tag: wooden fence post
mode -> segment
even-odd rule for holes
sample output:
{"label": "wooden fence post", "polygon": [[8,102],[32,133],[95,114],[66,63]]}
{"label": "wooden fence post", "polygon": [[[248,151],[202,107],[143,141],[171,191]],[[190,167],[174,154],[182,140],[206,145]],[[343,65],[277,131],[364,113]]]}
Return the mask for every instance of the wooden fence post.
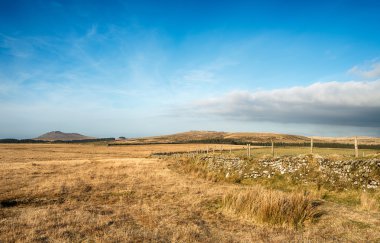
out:
{"label": "wooden fence post", "polygon": [[313,154],[313,139],[311,136],[310,147],[310,153]]}
{"label": "wooden fence post", "polygon": [[274,156],[274,143],[272,138],[271,140],[271,151],[273,158]]}
{"label": "wooden fence post", "polygon": [[358,148],[358,143],[356,135],[355,138],[355,157],[358,157],[359,153]]}
{"label": "wooden fence post", "polygon": [[251,156],[251,145],[250,143],[248,147],[249,153],[248,157],[250,158]]}

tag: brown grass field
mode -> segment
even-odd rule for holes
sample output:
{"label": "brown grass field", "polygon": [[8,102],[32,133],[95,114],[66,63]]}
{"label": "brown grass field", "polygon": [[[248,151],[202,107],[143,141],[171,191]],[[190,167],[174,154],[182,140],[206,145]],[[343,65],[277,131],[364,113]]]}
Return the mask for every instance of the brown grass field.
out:
{"label": "brown grass field", "polygon": [[[252,132],[234,132],[234,133],[210,131],[190,131],[168,135],[156,136],[152,137],[134,138],[130,138],[126,140],[117,141],[116,143],[171,143],[176,142],[185,143],[189,141],[203,140],[208,139],[229,139],[241,141],[252,142],[257,142],[266,143],[272,140],[275,142],[292,143],[306,143],[310,142],[310,137],[296,135],[272,133]],[[354,144],[354,137],[313,137],[315,143],[333,143]],[[376,137],[357,137],[359,144],[376,145],[380,145],[380,138]]]}
{"label": "brown grass field", "polygon": [[[361,192],[342,192],[330,200],[321,200],[316,192],[306,195],[303,191],[282,192],[277,189],[266,188],[262,185],[245,185],[222,181],[216,182],[199,177],[194,173],[184,171],[175,167],[173,159],[165,159],[151,156],[152,153],[205,149],[206,145],[189,144],[169,145],[111,146],[89,144],[1,144],[0,152],[0,242],[135,242],[305,242],[380,242],[380,214],[377,206],[379,202]],[[315,152],[322,154],[352,154],[353,150],[330,150],[317,148]],[[307,153],[307,148],[283,148],[275,151],[280,154],[296,153]],[[359,200],[360,204],[352,205],[344,202],[351,194]],[[257,149],[252,153],[258,156],[268,153],[269,149]],[[242,146],[222,145],[225,150],[242,148]],[[322,201],[321,205],[310,207],[312,200]],[[208,145],[218,149],[221,145]]]}

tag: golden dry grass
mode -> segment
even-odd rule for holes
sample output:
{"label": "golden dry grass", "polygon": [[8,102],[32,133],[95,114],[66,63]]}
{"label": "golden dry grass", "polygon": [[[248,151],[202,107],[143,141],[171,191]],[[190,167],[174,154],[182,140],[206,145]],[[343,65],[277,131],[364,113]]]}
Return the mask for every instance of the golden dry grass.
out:
{"label": "golden dry grass", "polygon": [[151,152],[186,151],[192,149],[199,149],[199,145],[167,145],[110,147],[94,145],[40,144],[3,145],[0,148],[0,242],[68,242],[91,241],[168,242],[257,242],[320,241],[380,241],[380,221],[378,212],[367,212],[357,208],[328,203],[322,204],[321,209],[327,212],[319,221],[297,230],[285,227],[272,227],[247,220],[234,213],[225,213],[222,207],[222,198],[226,195],[245,191],[251,187],[223,182],[214,183],[198,177],[182,173],[171,169],[171,161],[150,157]]}
{"label": "golden dry grass", "polygon": [[321,213],[316,209],[319,204],[316,200],[303,193],[286,193],[278,191],[265,189],[260,186],[254,186],[249,188],[249,190],[236,193],[226,194],[223,198],[223,208],[229,211],[249,219],[254,219],[256,222],[268,224],[276,226],[289,226],[295,228],[302,227],[306,220],[311,220],[316,217]]}
{"label": "golden dry grass", "polygon": [[360,207],[362,210],[369,211],[378,211],[379,209],[379,202],[373,197],[368,193],[365,193],[365,192],[361,194],[360,199]]}

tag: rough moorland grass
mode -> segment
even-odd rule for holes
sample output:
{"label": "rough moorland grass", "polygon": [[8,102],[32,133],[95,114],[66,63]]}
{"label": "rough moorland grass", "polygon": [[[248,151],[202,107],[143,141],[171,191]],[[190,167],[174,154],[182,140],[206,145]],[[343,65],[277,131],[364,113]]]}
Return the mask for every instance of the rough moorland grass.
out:
{"label": "rough moorland grass", "polygon": [[[360,202],[352,207],[345,204],[326,202],[317,209],[327,212],[313,224],[306,224],[302,231],[252,222],[241,217],[229,216],[220,212],[223,195],[247,190],[248,185],[220,182],[216,183],[196,177],[196,173],[182,173],[186,170],[175,170],[174,163],[166,159],[148,158],[151,153],[170,151],[186,151],[197,147],[190,145],[117,146],[113,147],[72,144],[30,144],[8,145],[0,144],[0,242],[218,242],[368,242],[380,242],[379,212],[364,212],[353,207],[359,206]],[[368,191],[374,199],[380,202],[380,194]],[[286,193],[293,191],[303,191],[303,189],[290,187]],[[284,185],[278,183],[279,190]]]}
{"label": "rough moorland grass", "polygon": [[361,209],[365,211],[378,211],[379,209],[379,204],[378,200],[369,194],[370,193],[363,193],[361,194],[360,199],[360,209]]}
{"label": "rough moorland grass", "polygon": [[247,190],[236,193],[231,193],[224,196],[222,205],[225,210],[255,221],[259,223],[263,223],[277,226],[281,226],[297,228],[301,227],[306,220],[315,218],[318,214],[317,206],[320,204],[315,202],[311,197],[302,193],[286,193],[274,190],[267,190],[260,186],[253,186]]}

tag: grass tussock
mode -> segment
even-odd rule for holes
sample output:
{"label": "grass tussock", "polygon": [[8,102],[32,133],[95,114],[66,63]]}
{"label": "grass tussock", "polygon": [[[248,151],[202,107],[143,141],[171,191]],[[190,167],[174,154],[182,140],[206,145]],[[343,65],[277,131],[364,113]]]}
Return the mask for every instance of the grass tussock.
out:
{"label": "grass tussock", "polygon": [[361,194],[360,199],[360,209],[366,211],[373,211],[375,212],[379,210],[379,206],[377,200],[374,198],[369,194],[364,192],[364,193]]}
{"label": "grass tussock", "polygon": [[258,186],[254,186],[248,190],[237,193],[226,194],[223,199],[223,208],[226,210],[247,218],[252,219],[257,222],[278,226],[297,228],[302,227],[305,221],[314,218],[319,214],[317,209],[318,203],[314,202],[311,196],[300,193],[285,193],[280,191],[263,189],[265,188]]}

